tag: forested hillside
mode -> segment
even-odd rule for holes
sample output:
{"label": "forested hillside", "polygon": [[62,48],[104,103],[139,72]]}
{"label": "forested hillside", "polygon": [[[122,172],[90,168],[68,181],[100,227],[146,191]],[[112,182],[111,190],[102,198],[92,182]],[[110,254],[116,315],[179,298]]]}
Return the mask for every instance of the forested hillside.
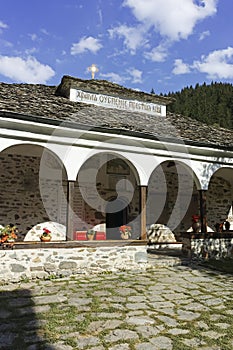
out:
{"label": "forested hillside", "polygon": [[233,129],[233,85],[228,83],[212,83],[209,85],[204,84],[202,85],[197,84],[194,88],[192,86],[184,88],[180,92],[172,93],[174,92],[162,96],[174,97],[176,101],[166,107],[168,111],[173,112],[196,119],[205,123],[230,129]]}

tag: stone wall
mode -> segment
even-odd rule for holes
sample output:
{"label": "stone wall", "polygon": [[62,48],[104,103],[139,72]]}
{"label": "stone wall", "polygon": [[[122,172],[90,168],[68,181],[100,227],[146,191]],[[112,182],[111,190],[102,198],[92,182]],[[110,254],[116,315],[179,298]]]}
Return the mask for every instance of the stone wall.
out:
{"label": "stone wall", "polygon": [[184,235],[182,238],[183,247],[182,248],[184,255],[194,260],[218,259],[222,258],[231,257],[233,258],[233,233],[219,234],[215,233],[212,237],[204,237],[200,236],[200,238],[196,235]]}
{"label": "stone wall", "polygon": [[232,203],[231,192],[231,187],[230,183],[222,178],[216,176],[212,176],[207,193],[207,217],[208,221],[207,223],[213,230],[216,223],[222,222],[226,220]]}
{"label": "stone wall", "polygon": [[146,245],[134,246],[126,246],[102,247],[63,248],[14,249],[12,250],[5,249],[0,250],[1,265],[0,266],[0,282],[14,282],[29,278],[46,278],[58,276],[68,276],[74,274],[82,274],[130,269],[135,268],[145,268],[147,263]]}
{"label": "stone wall", "polygon": [[[37,156],[29,156],[17,154],[6,154],[2,153],[0,157],[0,203],[1,207],[0,216],[0,224],[4,226],[11,223],[17,226],[19,230],[18,238],[22,240],[28,231],[35,225],[39,223],[51,220],[66,225],[66,204],[62,198],[66,198],[64,194],[66,187],[64,182],[54,179],[39,179],[40,167],[40,162],[41,158]],[[29,146],[28,153],[30,153],[31,146]]]}

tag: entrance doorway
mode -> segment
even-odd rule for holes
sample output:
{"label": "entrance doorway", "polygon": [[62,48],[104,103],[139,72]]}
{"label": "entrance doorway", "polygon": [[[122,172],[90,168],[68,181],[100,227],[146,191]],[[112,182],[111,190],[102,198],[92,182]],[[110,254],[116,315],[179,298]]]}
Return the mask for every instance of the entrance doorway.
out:
{"label": "entrance doorway", "polygon": [[128,214],[128,207],[124,199],[120,198],[116,198],[108,202],[106,209],[106,231],[107,239],[113,240],[115,239],[119,240],[120,236],[119,227],[123,225],[127,224]]}

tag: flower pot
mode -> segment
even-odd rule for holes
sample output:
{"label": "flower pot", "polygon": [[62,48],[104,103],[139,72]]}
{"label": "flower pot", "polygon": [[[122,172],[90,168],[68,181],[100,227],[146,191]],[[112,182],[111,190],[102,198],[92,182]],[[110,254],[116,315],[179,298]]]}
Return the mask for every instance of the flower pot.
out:
{"label": "flower pot", "polygon": [[123,225],[119,227],[120,235],[121,239],[126,240],[128,240],[131,236],[132,235],[131,226]]}
{"label": "flower pot", "polygon": [[49,236],[41,236],[40,239],[42,242],[47,242],[51,241],[51,237]]}
{"label": "flower pot", "polygon": [[122,239],[125,240],[129,239],[129,234],[127,233],[122,233],[121,236]]}
{"label": "flower pot", "polygon": [[192,226],[193,231],[194,233],[198,233],[201,227],[201,225],[199,221],[193,221]]}
{"label": "flower pot", "polygon": [[89,234],[88,236],[88,240],[94,240],[94,235],[93,234]]}

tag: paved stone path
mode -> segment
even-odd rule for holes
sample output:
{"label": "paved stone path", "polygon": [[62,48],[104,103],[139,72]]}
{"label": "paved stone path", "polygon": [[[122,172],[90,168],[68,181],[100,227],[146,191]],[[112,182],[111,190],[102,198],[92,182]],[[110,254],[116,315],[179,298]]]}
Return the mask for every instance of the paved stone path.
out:
{"label": "paved stone path", "polygon": [[189,349],[218,350],[233,349],[233,297],[232,293],[233,277],[208,270],[197,269],[186,266],[156,268],[145,271],[130,271],[88,276],[80,275],[65,279],[43,280],[0,286],[0,349],[23,350],[35,350],[39,349],[54,350],[90,349],[95,350],[157,350],[161,349],[172,350],[178,349],[183,350]]}

